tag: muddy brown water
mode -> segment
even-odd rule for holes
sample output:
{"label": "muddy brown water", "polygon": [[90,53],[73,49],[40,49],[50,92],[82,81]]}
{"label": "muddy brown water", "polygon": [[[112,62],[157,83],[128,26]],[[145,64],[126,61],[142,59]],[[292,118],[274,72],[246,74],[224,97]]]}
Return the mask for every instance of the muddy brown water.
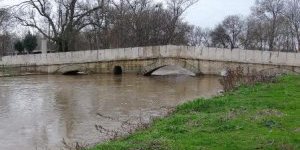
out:
{"label": "muddy brown water", "polygon": [[78,143],[92,144],[103,141],[106,137],[95,130],[95,125],[98,124],[111,129],[118,128],[120,122],[100,117],[97,113],[121,120],[125,120],[132,117],[142,116],[144,120],[161,115],[160,107],[172,107],[177,105],[199,97],[210,97],[217,94],[220,89],[222,89],[217,77],[211,76],[192,77],[184,76],[145,77],[132,74],[126,74],[121,76],[105,75],[73,76],[35,76],[13,77],[0,78],[0,150],[7,150],[58,149],[62,149],[62,140],[64,139],[69,143],[80,142]]}

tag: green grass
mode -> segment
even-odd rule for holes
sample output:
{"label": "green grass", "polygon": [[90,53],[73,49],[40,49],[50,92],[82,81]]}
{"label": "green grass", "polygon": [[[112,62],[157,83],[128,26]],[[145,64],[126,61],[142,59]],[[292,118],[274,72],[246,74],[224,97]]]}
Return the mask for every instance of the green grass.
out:
{"label": "green grass", "polygon": [[161,150],[167,150],[172,149],[176,150],[187,149],[195,150],[202,149],[226,149],[231,150],[254,149],[300,149],[300,76],[286,76],[278,79],[278,82],[269,84],[259,84],[254,86],[242,87],[235,91],[228,93],[223,96],[206,100],[202,99],[196,100],[179,106],[173,114],[168,117],[154,121],[150,128],[142,131],[137,132],[127,137],[117,140],[98,145],[89,150],[110,150],[141,149],[146,150],[150,149]]}

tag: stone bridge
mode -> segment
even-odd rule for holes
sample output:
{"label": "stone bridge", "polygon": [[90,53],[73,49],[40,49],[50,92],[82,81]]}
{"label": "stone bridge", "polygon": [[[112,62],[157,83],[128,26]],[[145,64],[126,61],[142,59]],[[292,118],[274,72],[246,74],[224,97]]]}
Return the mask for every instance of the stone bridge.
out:
{"label": "stone bridge", "polygon": [[243,67],[246,72],[266,72],[264,73],[300,72],[300,53],[274,52],[267,51],[247,50],[236,49],[232,50],[228,49],[194,47],[186,46],[179,46],[168,45],[164,46],[156,46],[144,47],[126,48],[71,52],[28,55],[8,56],[3,57],[0,63],[0,74],[6,74],[8,70],[17,74],[31,73],[54,74],[66,74],[74,72],[97,73],[113,73],[117,74],[124,73],[137,73],[145,75],[149,75],[154,71],[162,67],[170,65],[176,65],[191,71],[196,74],[208,74],[219,75],[228,68],[235,68],[239,66]]}

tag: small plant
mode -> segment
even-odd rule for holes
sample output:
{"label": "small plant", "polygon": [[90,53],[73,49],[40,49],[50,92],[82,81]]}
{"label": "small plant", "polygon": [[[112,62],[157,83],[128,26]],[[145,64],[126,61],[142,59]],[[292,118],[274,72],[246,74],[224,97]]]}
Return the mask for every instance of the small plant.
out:
{"label": "small plant", "polygon": [[273,120],[265,120],[263,123],[263,125],[271,129],[279,125],[278,124],[278,123]]}
{"label": "small plant", "polygon": [[258,73],[245,73],[243,67],[240,66],[235,69],[227,69],[226,74],[226,75],[221,78],[223,79],[220,79],[220,83],[223,85],[225,93],[226,92],[231,91],[242,85],[253,85],[257,83],[268,83],[275,82],[276,76],[276,74],[272,75],[266,75],[260,72]]}

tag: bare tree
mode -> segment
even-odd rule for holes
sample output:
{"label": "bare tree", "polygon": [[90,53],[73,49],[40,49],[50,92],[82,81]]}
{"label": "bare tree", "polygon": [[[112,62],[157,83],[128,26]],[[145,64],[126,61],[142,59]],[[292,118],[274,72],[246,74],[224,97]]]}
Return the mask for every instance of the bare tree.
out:
{"label": "bare tree", "polygon": [[249,16],[245,24],[245,29],[243,33],[241,34],[243,34],[240,39],[241,43],[245,49],[258,50],[266,50],[266,48],[268,44],[267,35],[268,35],[266,31],[267,25],[266,27],[265,22],[252,16]]}
{"label": "bare tree", "polygon": [[224,48],[228,48],[230,46],[229,42],[230,44],[230,38],[223,26],[221,24],[219,25],[213,30],[212,31],[210,34],[212,42],[212,46]]}
{"label": "bare tree", "polygon": [[8,24],[10,19],[10,15],[7,9],[0,9],[0,33],[4,31]]}
{"label": "bare tree", "polygon": [[201,46],[210,47],[210,36],[209,38],[210,30],[208,29],[203,29],[200,27],[193,27],[193,28],[189,36],[189,45],[194,46]]}
{"label": "bare tree", "polygon": [[[152,0],[111,0],[104,8],[100,9],[94,13],[90,16],[91,24],[90,29],[86,33],[87,39],[89,39],[89,45],[94,45],[90,47],[104,48],[125,47],[143,46],[154,45],[162,45],[171,43],[176,44],[188,44],[188,38],[187,34],[191,31],[191,26],[186,23],[182,21],[182,18],[178,19],[174,25],[173,22],[173,18],[174,16],[172,11],[170,11],[169,7],[164,7],[164,3],[156,3]],[[174,31],[169,30],[174,26]],[[181,6],[184,7],[189,7],[187,6]],[[168,41],[171,39],[171,42]]]}
{"label": "bare tree", "polygon": [[0,9],[0,56],[2,56],[6,54],[9,50],[11,46],[12,42],[12,38],[9,32],[8,33],[8,28],[11,20],[10,15],[7,9]]}
{"label": "bare tree", "polygon": [[239,37],[242,31],[243,27],[243,22],[241,18],[237,15],[233,15],[231,16],[227,16],[229,17],[225,18],[222,24],[224,29],[225,29],[227,34],[229,38],[230,46],[231,49],[237,48],[238,47],[237,42],[238,44]]}
{"label": "bare tree", "polygon": [[110,26],[112,25],[113,13],[112,6],[113,0],[97,0],[98,5],[103,7],[100,7],[102,8],[97,10],[89,16],[89,21],[91,24],[87,30],[85,32],[86,38],[88,39],[90,47],[90,49],[94,49],[109,48],[111,47],[109,39],[110,39]]}
{"label": "bare tree", "polygon": [[82,0],[56,0],[52,1],[48,0],[28,0],[17,5],[13,7],[18,13],[14,14],[14,16],[21,24],[25,26],[34,28],[50,40],[56,43],[59,51],[68,51],[71,49],[75,50],[74,43],[74,37],[84,28],[89,25],[86,17],[97,10],[101,9],[101,7],[93,2],[89,2]]}
{"label": "bare tree", "polygon": [[129,11],[130,7],[126,1],[127,0],[120,0],[119,3],[118,3],[114,1],[112,2],[114,7],[113,8],[112,12],[113,16],[112,17],[113,27],[111,30],[111,38],[115,40],[110,41],[112,42],[110,43],[115,46],[112,47],[125,47],[132,46],[132,39],[131,39],[133,35],[132,30],[132,26],[131,22],[133,18],[131,16]]}
{"label": "bare tree", "polygon": [[300,51],[300,1],[298,0],[287,0],[285,10],[284,12],[285,16],[288,20],[293,33],[295,34],[297,40],[298,46],[298,50],[296,51]]}
{"label": "bare tree", "polygon": [[210,34],[211,30],[208,28],[206,28],[202,30],[202,38],[203,36],[202,41],[203,46],[210,47],[211,45],[211,41]]}
{"label": "bare tree", "polygon": [[202,46],[202,37],[203,39],[202,28],[200,27],[193,27],[193,29],[189,36],[190,38],[189,42],[191,46]]}
{"label": "bare tree", "polygon": [[168,36],[164,39],[166,39],[164,43],[164,44],[168,44],[172,43],[176,29],[177,26],[181,18],[181,17],[186,10],[193,5],[199,1],[200,0],[168,0],[167,2],[168,10],[171,15],[170,21],[168,23],[168,30],[166,35]]}
{"label": "bare tree", "polygon": [[259,18],[267,21],[269,26],[268,29],[268,40],[269,50],[274,50],[275,40],[276,37],[278,33],[279,24],[280,24],[279,20],[283,12],[284,8],[284,0],[257,0],[255,5],[254,10],[256,14]]}

